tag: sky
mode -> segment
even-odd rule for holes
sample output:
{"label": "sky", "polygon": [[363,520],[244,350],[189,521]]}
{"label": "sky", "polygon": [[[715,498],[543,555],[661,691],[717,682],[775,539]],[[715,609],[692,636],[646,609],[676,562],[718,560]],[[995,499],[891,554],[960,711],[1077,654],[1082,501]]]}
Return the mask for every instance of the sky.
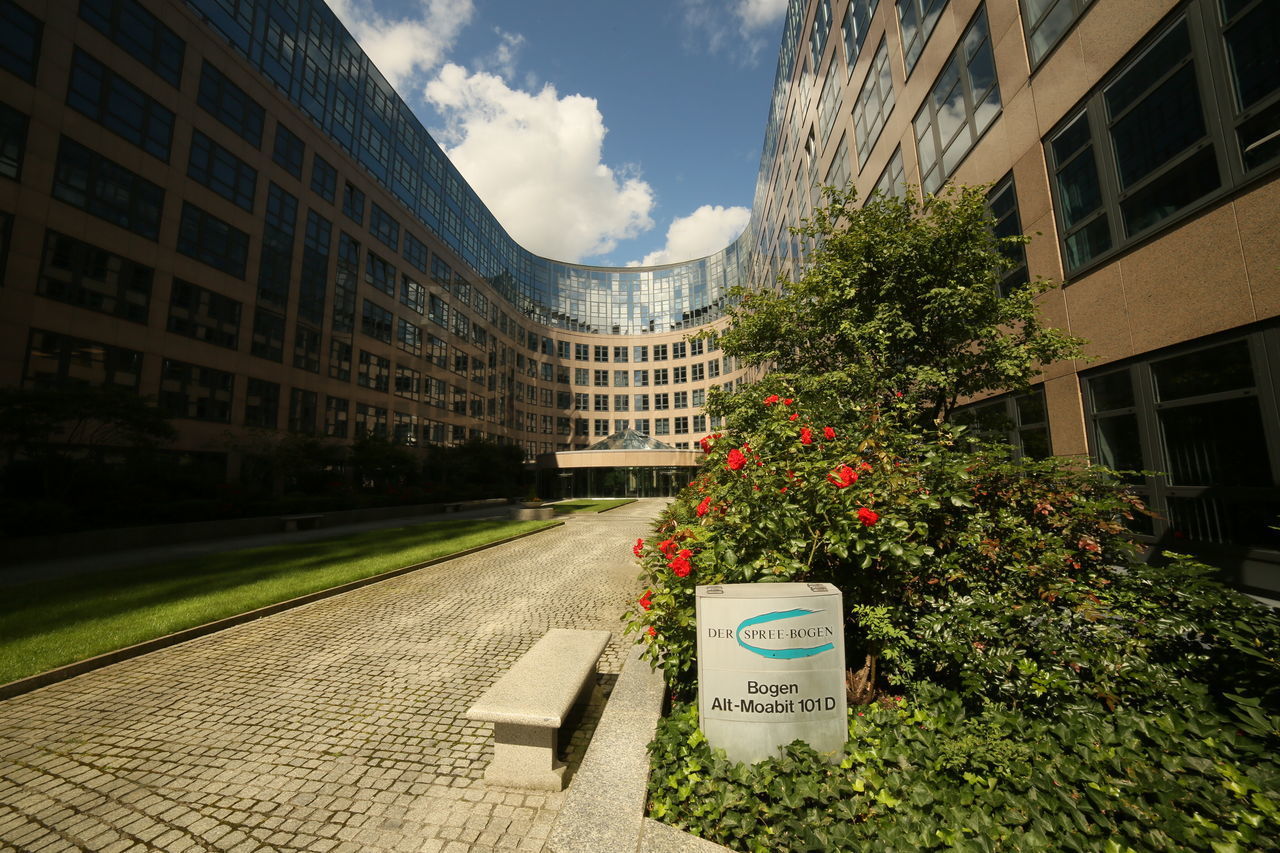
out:
{"label": "sky", "polygon": [[525,248],[552,259],[606,266],[668,263],[705,256],[726,246],[747,224],[768,110],[786,0],[327,0],[508,232]]}

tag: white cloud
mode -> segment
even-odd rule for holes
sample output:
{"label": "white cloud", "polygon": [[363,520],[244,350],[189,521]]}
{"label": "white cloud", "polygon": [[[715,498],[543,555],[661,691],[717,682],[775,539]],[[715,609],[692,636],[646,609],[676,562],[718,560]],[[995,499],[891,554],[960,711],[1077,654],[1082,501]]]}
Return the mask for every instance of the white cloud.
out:
{"label": "white cloud", "polygon": [[650,214],[655,200],[651,187],[629,168],[617,172],[602,161],[603,140],[607,131],[596,100],[582,95],[560,96],[549,83],[535,94],[514,89],[496,74],[469,71],[449,62],[427,86],[423,95],[447,121],[442,140],[448,155],[497,218],[520,244],[539,255],[572,262],[611,251],[620,239],[628,239],[654,226]]}
{"label": "white cloud", "polygon": [[700,34],[706,44],[691,45],[692,50],[704,48],[713,53],[725,53],[744,63],[753,64],[762,53],[775,47],[769,40],[777,37],[779,21],[784,17],[789,0],[730,0],[727,4],[722,0],[681,0],[683,6],[686,32]]}
{"label": "white cloud", "polygon": [[489,55],[476,61],[477,70],[490,71],[498,74],[509,84],[515,76],[515,67],[519,51],[525,40],[523,35],[504,31],[500,28],[495,28],[494,32],[499,38],[499,43]]}
{"label": "white cloud", "polygon": [[326,0],[390,83],[398,89],[405,87],[415,75],[429,72],[441,64],[462,30],[471,20],[474,10],[472,0],[413,0],[406,16],[392,19],[377,11],[372,0]]}
{"label": "white cloud", "polygon": [[703,205],[688,216],[675,218],[668,229],[666,245],[662,249],[649,253],[640,262],[631,262],[628,266],[651,266],[701,258],[725,248],[744,231],[750,220],[750,209],[740,206],[730,207]]}

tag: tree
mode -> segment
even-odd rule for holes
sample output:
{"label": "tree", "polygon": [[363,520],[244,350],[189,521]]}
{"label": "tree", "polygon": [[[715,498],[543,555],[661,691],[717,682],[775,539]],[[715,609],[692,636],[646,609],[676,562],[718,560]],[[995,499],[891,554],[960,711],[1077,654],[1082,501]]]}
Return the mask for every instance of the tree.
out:
{"label": "tree", "polygon": [[10,461],[19,453],[31,456],[61,455],[73,448],[96,448],[108,446],[146,447],[172,440],[177,434],[166,417],[151,401],[123,388],[108,386],[85,386],[70,388],[0,388],[0,441],[7,450]]}
{"label": "tree", "polygon": [[1056,285],[1042,279],[1002,297],[998,288],[1001,272],[1009,268],[1008,250],[1028,241],[1026,237],[995,238],[983,187],[966,187],[918,200],[913,192],[902,198],[875,195],[859,208],[856,190],[825,189],[827,202],[795,232],[816,246],[798,281],[782,280],[776,292],[739,290],[728,328],[720,337],[724,353],[786,375],[822,379],[864,403],[905,398],[922,423],[941,423],[961,399],[986,392],[1025,389],[1042,365],[1079,355],[1082,341],[1041,323],[1035,298]]}

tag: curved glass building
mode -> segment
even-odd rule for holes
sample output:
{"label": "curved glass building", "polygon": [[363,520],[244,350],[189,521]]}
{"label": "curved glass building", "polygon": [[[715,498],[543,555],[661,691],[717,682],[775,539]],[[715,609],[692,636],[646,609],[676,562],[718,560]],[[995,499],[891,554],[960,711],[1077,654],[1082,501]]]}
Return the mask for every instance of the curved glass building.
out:
{"label": "curved glass building", "polygon": [[1086,456],[1120,469],[1166,472],[1140,478],[1139,489],[1158,513],[1147,534],[1231,566],[1250,589],[1280,589],[1280,264],[1273,223],[1280,208],[1280,74],[1274,42],[1280,5],[1264,0],[790,0],[784,21],[749,228],[731,245],[709,257],[656,268],[605,269],[537,257],[514,242],[321,0],[0,0],[4,26],[0,70],[0,385],[115,384],[156,398],[179,429],[175,460],[237,468],[227,434],[302,432],[346,441],[371,432],[415,448],[482,437],[517,445],[544,462],[630,428],[684,451],[713,426],[702,410],[709,390],[747,381],[710,337],[687,337],[720,321],[731,286],[766,284],[802,268],[808,247],[788,230],[819,203],[819,186],[853,183],[861,193],[935,192],[948,181],[987,185],[998,231],[1037,234],[1003,284],[1012,289],[1037,276],[1067,283],[1042,297],[1044,319],[1088,340],[1090,361],[1048,367],[1032,392],[974,401],[962,415],[1009,440],[1018,453]]}

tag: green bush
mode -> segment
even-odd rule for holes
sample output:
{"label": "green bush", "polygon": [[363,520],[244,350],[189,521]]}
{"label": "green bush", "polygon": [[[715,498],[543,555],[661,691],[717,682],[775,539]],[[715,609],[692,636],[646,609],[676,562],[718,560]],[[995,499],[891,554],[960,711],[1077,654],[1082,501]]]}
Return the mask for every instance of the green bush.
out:
{"label": "green bush", "polygon": [[762,851],[924,850],[1095,851],[1181,850],[1230,851],[1280,849],[1280,767],[1274,751],[1278,741],[1240,731],[1203,696],[1184,711],[1072,714],[1054,721],[993,707],[972,715],[960,695],[925,687],[908,700],[883,699],[850,715],[850,739],[833,764],[799,741],[786,748],[780,757],[751,765],[729,762],[721,751],[711,749],[698,728],[695,706],[679,705],[662,722],[651,746],[650,815],[737,850]]}

